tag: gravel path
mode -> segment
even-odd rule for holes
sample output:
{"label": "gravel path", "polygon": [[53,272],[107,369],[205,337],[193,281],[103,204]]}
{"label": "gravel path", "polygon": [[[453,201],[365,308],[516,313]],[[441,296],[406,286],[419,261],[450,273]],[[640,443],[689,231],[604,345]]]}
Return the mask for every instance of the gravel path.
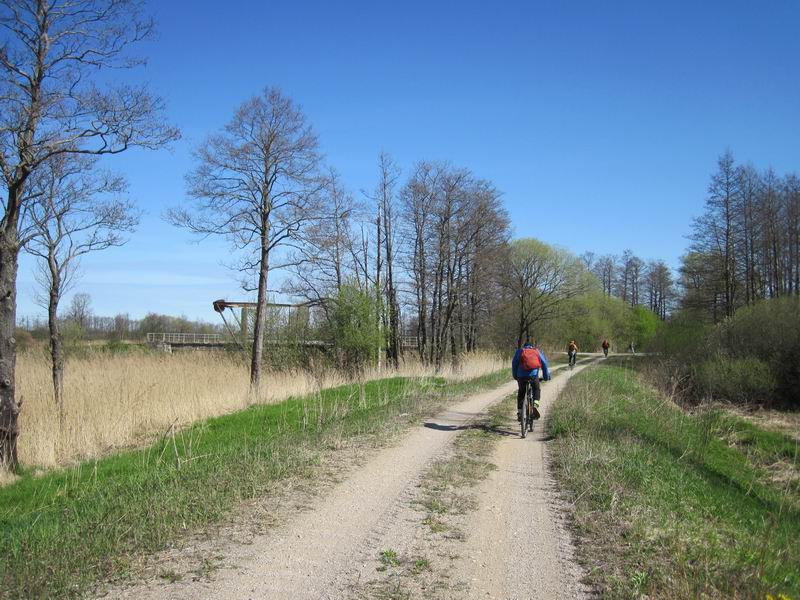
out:
{"label": "gravel path", "polygon": [[227,557],[237,568],[223,568],[215,572],[213,580],[168,583],[152,582],[112,593],[113,597],[145,599],[200,599],[316,599],[337,598],[349,575],[357,573],[365,545],[391,523],[389,517],[413,492],[417,479],[428,463],[444,450],[463,426],[516,387],[513,382],[489,392],[476,395],[456,405],[436,418],[437,428],[421,427],[413,430],[398,446],[384,450],[319,500],[316,508],[299,514],[289,522],[256,539],[236,556]]}
{"label": "gravel path", "polygon": [[[110,597],[145,599],[331,599],[351,596],[370,571],[374,572],[375,557],[389,540],[402,547],[404,539],[420,538],[419,521],[408,516],[422,475],[433,461],[448,452],[456,436],[472,421],[517,388],[514,381],[497,389],[468,398],[405,436],[398,446],[385,449],[320,498],[310,510],[300,512],[246,546],[233,549],[209,581],[150,581],[110,593]],[[553,487],[545,468],[546,444],[543,435],[548,409],[570,375],[579,372],[580,366],[543,387],[543,419],[525,440],[509,435],[499,441],[493,462],[500,468],[479,488],[480,508],[469,516],[470,523],[458,557],[452,561],[456,570],[447,576],[456,585],[443,598],[581,598],[580,571],[573,559],[569,536],[564,529]]]}
{"label": "gravel path", "polygon": [[576,367],[572,372],[558,377],[553,382],[542,387],[542,418],[524,440],[511,436],[503,437],[497,445],[493,461],[498,468],[481,485],[479,492],[479,505],[467,534],[465,552],[456,565],[456,572],[469,580],[469,592],[465,597],[477,599],[531,599],[586,598],[590,591],[580,581],[584,573],[575,561],[570,535],[565,526],[566,515],[547,467],[547,421],[550,408],[569,377],[587,367]]}

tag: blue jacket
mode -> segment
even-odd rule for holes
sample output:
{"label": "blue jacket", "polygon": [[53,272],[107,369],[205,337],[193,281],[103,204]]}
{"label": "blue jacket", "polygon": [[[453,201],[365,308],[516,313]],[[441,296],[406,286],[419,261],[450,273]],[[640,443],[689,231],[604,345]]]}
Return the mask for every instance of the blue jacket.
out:
{"label": "blue jacket", "polygon": [[[521,348],[516,351],[512,361],[512,374],[514,379],[525,378],[533,378],[538,377],[538,373],[539,369],[535,369],[528,371],[524,370],[520,365],[520,357],[522,352]],[[543,379],[546,381],[550,379],[549,367],[544,354],[539,348],[536,349],[539,354],[542,366]],[[532,348],[533,346],[525,343],[524,348]]]}

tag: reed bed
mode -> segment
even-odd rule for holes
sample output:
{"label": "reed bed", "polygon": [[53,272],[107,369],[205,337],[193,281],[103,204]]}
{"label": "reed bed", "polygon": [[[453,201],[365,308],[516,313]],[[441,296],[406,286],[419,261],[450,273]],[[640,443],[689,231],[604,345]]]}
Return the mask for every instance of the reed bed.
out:
{"label": "reed bed", "polygon": [[[170,354],[140,353],[115,355],[99,353],[69,362],[65,374],[64,423],[60,425],[58,411],[52,400],[51,377],[47,358],[38,352],[20,354],[17,366],[17,390],[24,402],[20,419],[19,456],[24,467],[56,467],[103,456],[122,448],[131,448],[151,442],[172,428],[181,429],[196,421],[237,411],[252,405],[279,402],[293,396],[302,396],[327,388],[353,382],[354,378],[329,369],[302,369],[266,372],[261,390],[256,394],[250,394],[248,365],[242,358],[221,352],[196,351]],[[357,380],[372,380],[389,376],[423,377],[436,375],[452,381],[461,381],[494,372],[506,365],[499,356],[478,353],[465,358],[456,366],[449,365],[437,372],[414,361],[406,361],[398,371],[373,369],[359,376]]]}

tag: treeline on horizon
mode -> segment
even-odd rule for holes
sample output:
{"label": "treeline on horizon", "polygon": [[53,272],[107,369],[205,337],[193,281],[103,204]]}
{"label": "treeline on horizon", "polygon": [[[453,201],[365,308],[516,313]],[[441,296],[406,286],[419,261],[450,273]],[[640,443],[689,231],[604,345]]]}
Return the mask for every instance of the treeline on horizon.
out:
{"label": "treeline on horizon", "polygon": [[780,176],[770,169],[759,171],[751,165],[737,165],[731,152],[727,152],[719,158],[717,170],[712,176],[703,214],[694,221],[690,239],[692,243],[687,254],[683,257],[680,271],[683,294],[682,305],[687,309],[694,310],[715,322],[734,315],[740,307],[753,305],[760,300],[800,294],[800,180],[795,173]]}
{"label": "treeline on horizon", "polygon": [[780,176],[771,169],[760,171],[750,165],[737,165],[731,152],[719,156],[716,170],[711,177],[702,214],[694,220],[690,237],[691,243],[679,269],[680,303],[667,324],[660,332],[655,346],[665,357],[665,368],[674,381],[685,381],[686,396],[693,399],[714,398],[742,402],[800,407],[800,272],[800,179],[793,173]]}

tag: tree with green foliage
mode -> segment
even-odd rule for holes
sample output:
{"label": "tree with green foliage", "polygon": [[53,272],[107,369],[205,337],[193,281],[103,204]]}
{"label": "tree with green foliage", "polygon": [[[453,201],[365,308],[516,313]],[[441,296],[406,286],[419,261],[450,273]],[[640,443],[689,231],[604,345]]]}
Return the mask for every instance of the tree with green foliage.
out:
{"label": "tree with green foliage", "polygon": [[555,317],[566,301],[579,295],[596,284],[594,277],[587,271],[582,261],[564,249],[551,246],[533,238],[523,238],[512,241],[508,249],[505,271],[502,276],[502,284],[515,307],[516,319],[516,339],[518,348],[527,339],[533,335],[535,325]]}
{"label": "tree with green foliage", "polygon": [[380,311],[375,294],[349,281],[340,287],[337,296],[329,301],[328,311],[328,336],[333,345],[339,367],[352,372],[359,372],[373,360],[377,348],[383,350],[384,340],[378,324],[378,317]]}

